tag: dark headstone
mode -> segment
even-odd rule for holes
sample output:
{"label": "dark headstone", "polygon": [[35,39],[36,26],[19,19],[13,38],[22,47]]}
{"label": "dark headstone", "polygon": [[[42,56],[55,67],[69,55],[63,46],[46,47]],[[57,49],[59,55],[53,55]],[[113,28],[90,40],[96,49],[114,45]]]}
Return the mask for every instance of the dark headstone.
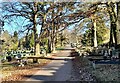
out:
{"label": "dark headstone", "polygon": [[38,63],[38,59],[37,58],[33,58],[33,63]]}
{"label": "dark headstone", "polygon": [[21,58],[21,54],[17,54],[18,58]]}
{"label": "dark headstone", "polygon": [[12,61],[12,57],[11,56],[7,56],[6,58],[8,61],[8,62]]}

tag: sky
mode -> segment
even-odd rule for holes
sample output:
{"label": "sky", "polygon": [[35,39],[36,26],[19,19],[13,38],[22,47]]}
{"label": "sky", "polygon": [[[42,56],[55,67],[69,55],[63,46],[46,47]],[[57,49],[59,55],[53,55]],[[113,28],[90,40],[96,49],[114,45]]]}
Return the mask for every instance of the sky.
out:
{"label": "sky", "polygon": [[[17,32],[21,30],[24,30],[25,27],[22,27],[26,24],[27,24],[28,21],[23,21],[26,19],[21,18],[17,18],[16,20],[15,18],[11,20],[14,20],[10,22],[9,20],[10,23],[8,24],[6,21],[5,24],[3,27],[5,32],[6,29],[9,33],[9,34],[13,35],[15,30],[16,32],[17,30]],[[40,31],[41,25],[37,25],[37,32],[39,35]],[[19,38],[23,37],[25,34],[26,33],[19,33]],[[67,28],[70,29],[70,30],[74,28],[75,24],[72,25]]]}
{"label": "sky", "polygon": [[[5,31],[6,29],[9,33],[9,34],[13,35],[14,31],[18,31],[17,32],[21,30],[24,30],[25,27],[22,27],[27,24],[28,24],[28,20],[25,20],[25,19],[21,17],[16,17],[18,18],[14,17],[9,20],[3,20],[5,21],[4,25],[5,24],[3,27]],[[37,33],[39,34],[40,33],[40,29],[41,25],[37,25]],[[21,33],[20,32],[19,37],[21,37],[25,34],[23,33]],[[73,25],[68,27],[70,28],[68,29],[71,29],[75,26]],[[0,13],[4,14],[3,13],[2,10]],[[5,13],[7,12],[4,13],[6,14],[9,12]]]}
{"label": "sky", "polygon": [[[28,23],[28,20],[26,20],[23,18],[12,18],[12,22],[11,20],[9,21],[10,23],[11,24],[5,23],[4,30],[6,30],[11,34],[13,35],[14,31],[19,31],[25,28],[23,26]],[[68,29],[73,29],[74,28],[76,24],[74,24],[70,26],[69,25]],[[38,33],[40,33],[40,27],[42,26],[38,25],[37,27],[38,31],[37,29]],[[21,37],[25,34],[20,33],[22,34],[19,34],[19,37]]]}
{"label": "sky", "polygon": [[[3,27],[5,31],[6,29],[9,33],[9,34],[13,35],[14,33],[14,31],[20,32],[18,31],[24,30],[25,27],[23,27],[27,22],[27,21],[23,23],[24,20],[17,20],[16,22],[18,23],[11,22],[10,24],[6,23],[5,22],[5,26]],[[40,27],[42,26],[38,25],[37,26],[37,33],[40,33]],[[26,33],[19,33],[18,36],[19,34],[19,38],[23,37],[25,34]]]}
{"label": "sky", "polygon": [[[6,29],[9,33],[9,34],[13,35],[14,31],[18,31],[17,32],[24,28],[23,26],[23,22],[22,24],[23,20],[21,21],[22,20],[17,20],[17,21],[19,25],[18,27],[17,23],[12,22],[11,24],[5,23],[5,26],[3,27],[5,31]],[[41,25],[37,25],[37,33],[40,33],[40,29]],[[69,30],[73,29],[75,25],[74,24],[68,27]],[[24,33],[20,33],[19,36],[20,39],[22,35],[23,37],[24,35]],[[25,23],[24,22],[24,24],[25,24]]]}

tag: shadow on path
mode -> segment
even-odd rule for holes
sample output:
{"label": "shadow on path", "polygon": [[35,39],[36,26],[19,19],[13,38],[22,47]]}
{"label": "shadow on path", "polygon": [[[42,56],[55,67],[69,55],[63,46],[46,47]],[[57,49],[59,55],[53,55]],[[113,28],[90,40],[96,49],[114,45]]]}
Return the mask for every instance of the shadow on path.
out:
{"label": "shadow on path", "polygon": [[[63,52],[63,51],[57,54],[58,56],[57,56],[53,58],[45,58],[44,56],[44,59],[48,59],[52,60],[52,62],[45,66],[41,68],[38,68],[38,72],[37,72],[33,75],[24,75],[25,78],[27,78],[29,79],[25,81],[69,81],[71,77],[72,61],[74,58],[73,54],[72,56],[73,52],[73,48],[72,51],[70,48],[69,50],[67,49],[68,51]],[[60,56],[58,55],[62,55],[62,57],[58,57]],[[64,50],[66,50],[65,48]]]}

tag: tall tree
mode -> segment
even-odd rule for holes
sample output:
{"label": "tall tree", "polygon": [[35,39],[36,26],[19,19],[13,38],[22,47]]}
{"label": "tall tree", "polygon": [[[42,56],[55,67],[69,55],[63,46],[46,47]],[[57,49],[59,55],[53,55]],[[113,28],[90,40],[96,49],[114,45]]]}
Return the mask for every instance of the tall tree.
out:
{"label": "tall tree", "polygon": [[117,4],[116,2],[117,10],[117,48],[120,48],[120,2],[118,2]]}
{"label": "tall tree", "polygon": [[24,27],[26,27],[24,28],[26,29],[21,31],[32,30],[34,34],[34,50],[35,48],[34,53],[35,55],[39,55],[40,51],[38,50],[40,49],[39,46],[39,40],[37,30],[37,25],[41,25],[42,13],[43,13],[42,8],[44,8],[43,4],[45,3],[39,2],[10,2],[8,3],[4,3],[3,10],[4,11],[8,12],[8,14],[3,17],[5,17],[9,19],[12,17],[14,18],[15,17],[22,17],[22,18],[27,20],[28,21]]}
{"label": "tall tree", "polygon": [[113,44],[113,37],[115,42],[115,47],[117,45],[117,41],[116,32],[116,23],[117,19],[116,15],[115,4],[113,2],[110,2],[106,3],[108,11],[110,18],[110,30],[111,28],[110,35],[110,46],[114,45]]}

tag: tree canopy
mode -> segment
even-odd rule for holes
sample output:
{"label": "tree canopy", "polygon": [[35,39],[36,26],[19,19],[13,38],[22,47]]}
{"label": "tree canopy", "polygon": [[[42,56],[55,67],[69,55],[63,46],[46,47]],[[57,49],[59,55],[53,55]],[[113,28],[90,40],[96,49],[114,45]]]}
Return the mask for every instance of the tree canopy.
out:
{"label": "tree canopy", "polygon": [[[35,50],[35,56],[36,54],[36,46],[37,44],[41,44],[43,39],[45,40],[48,47],[51,51],[54,51],[56,46],[55,43],[57,41],[57,37],[58,33],[59,33],[67,28],[74,26],[74,29],[72,34],[75,34],[77,39],[81,39],[81,34],[83,35],[82,38],[83,36],[82,42],[85,44],[89,43],[89,45],[98,44],[96,43],[100,44],[104,43],[109,42],[109,38],[110,40],[110,44],[112,44],[114,39],[117,46],[119,37],[118,39],[119,32],[116,32],[117,28],[119,27],[117,24],[118,20],[119,21],[117,17],[119,12],[118,11],[119,6],[119,2],[112,2],[107,1],[109,2],[65,2],[3,2],[2,5],[3,5],[2,10],[3,11],[2,15],[5,20],[3,21],[8,23],[12,23],[16,18],[18,22],[20,17],[21,18],[23,22],[23,24],[21,30],[18,32],[26,32],[25,37],[26,42],[24,46],[26,46],[30,47],[34,46]],[[17,34],[18,33],[14,32],[14,39],[15,37],[17,41],[18,39]],[[108,34],[106,37],[106,33],[107,32],[110,34],[110,38],[107,36],[109,36]]]}

